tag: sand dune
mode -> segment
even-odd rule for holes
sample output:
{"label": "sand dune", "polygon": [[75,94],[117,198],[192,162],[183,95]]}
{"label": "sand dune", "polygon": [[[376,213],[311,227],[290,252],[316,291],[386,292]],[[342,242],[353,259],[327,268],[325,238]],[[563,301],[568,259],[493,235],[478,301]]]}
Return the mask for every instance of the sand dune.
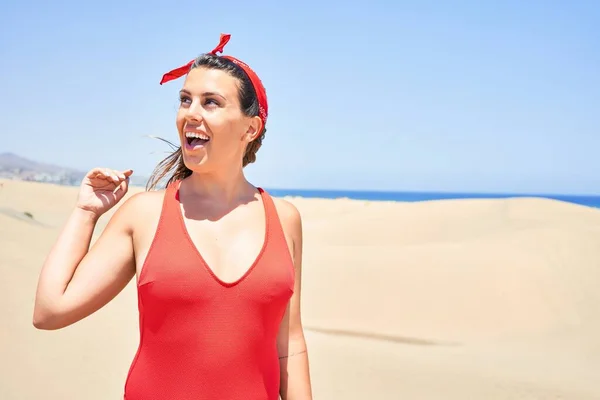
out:
{"label": "sand dune", "polygon": [[[532,198],[496,200],[451,200],[416,203],[374,202],[291,198],[303,214],[305,235],[303,316],[309,343],[315,399],[600,399],[600,210],[552,200]],[[120,399],[128,367],[137,347],[137,308],[133,283],[107,307],[74,326],[55,332],[36,331],[30,323],[38,269],[76,199],[77,189],[44,184],[4,181],[0,196],[0,288],[4,296],[0,311],[4,323],[0,327],[0,399]],[[99,231],[109,218],[109,214],[101,220]]]}

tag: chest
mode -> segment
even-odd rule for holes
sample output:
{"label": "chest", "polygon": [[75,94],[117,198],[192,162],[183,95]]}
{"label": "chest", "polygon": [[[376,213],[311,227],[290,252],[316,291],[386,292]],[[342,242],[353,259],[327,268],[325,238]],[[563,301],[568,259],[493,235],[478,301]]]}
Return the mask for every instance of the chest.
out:
{"label": "chest", "polygon": [[216,220],[195,216],[193,211],[182,210],[182,232],[189,243],[192,251],[216,279],[224,283],[229,284],[237,282],[253,269],[254,265],[258,262],[268,243],[269,223],[264,207],[259,203],[239,208]]}
{"label": "chest", "polygon": [[253,311],[271,309],[285,303],[293,291],[294,281],[293,262],[290,256],[290,245],[279,219],[273,216],[265,200],[261,199],[217,216],[206,212],[206,207],[194,207],[180,203],[170,204],[157,232],[153,249],[148,255],[139,286],[145,303],[152,303],[157,307],[171,307],[175,304],[181,305],[184,309],[212,304],[216,307],[250,307]]}

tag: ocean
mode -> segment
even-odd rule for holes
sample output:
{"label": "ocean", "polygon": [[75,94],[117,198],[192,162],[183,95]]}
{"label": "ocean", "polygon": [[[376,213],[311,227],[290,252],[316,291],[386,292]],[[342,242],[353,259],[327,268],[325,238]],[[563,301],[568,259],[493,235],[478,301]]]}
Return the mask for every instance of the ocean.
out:
{"label": "ocean", "polygon": [[590,207],[600,208],[600,196],[566,195],[532,194],[508,194],[488,193],[484,194],[480,193],[418,192],[374,191],[356,191],[334,190],[307,190],[285,189],[267,189],[271,194],[278,197],[291,196],[310,198],[327,198],[331,199],[340,198],[347,198],[360,200],[414,202],[422,201],[448,199],[471,199],[475,198],[486,199],[503,198],[526,197],[537,197],[553,199]]}

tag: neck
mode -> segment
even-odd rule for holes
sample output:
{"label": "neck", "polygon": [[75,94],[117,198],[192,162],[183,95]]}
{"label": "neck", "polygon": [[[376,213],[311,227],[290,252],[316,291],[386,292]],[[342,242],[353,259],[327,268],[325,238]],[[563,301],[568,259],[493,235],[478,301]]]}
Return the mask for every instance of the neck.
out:
{"label": "neck", "polygon": [[253,197],[256,191],[254,186],[248,182],[241,168],[220,168],[216,170],[208,172],[194,172],[186,180],[186,189],[193,195],[226,205],[238,202],[242,198],[246,198],[250,193]]}

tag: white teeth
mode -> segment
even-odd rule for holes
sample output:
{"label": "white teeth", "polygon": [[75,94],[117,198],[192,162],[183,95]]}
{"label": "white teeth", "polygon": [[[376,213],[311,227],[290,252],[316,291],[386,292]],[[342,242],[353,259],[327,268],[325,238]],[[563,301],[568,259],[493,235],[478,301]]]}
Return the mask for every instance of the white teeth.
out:
{"label": "white teeth", "polygon": [[185,134],[186,138],[196,138],[204,140],[209,140],[209,137],[203,134],[194,132],[186,132]]}

